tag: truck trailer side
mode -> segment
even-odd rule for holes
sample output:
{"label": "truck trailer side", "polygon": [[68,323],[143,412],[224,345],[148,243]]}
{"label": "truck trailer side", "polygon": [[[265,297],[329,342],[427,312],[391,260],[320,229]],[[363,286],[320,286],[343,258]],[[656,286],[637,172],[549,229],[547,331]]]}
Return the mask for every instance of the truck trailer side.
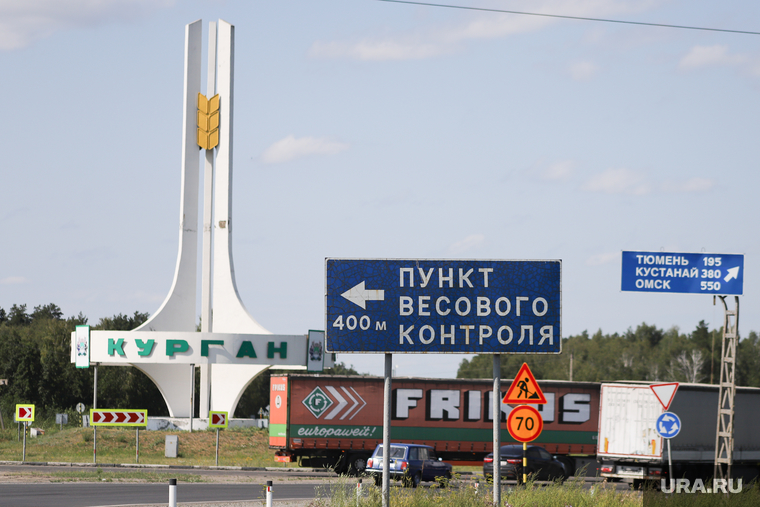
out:
{"label": "truck trailer side", "polygon": [[[297,462],[302,466],[330,467],[339,473],[361,473],[369,456],[382,440],[383,400],[383,379],[379,377],[335,376],[292,374],[272,375],[270,382],[270,448],[276,449],[276,461]],[[492,380],[394,378],[392,382],[391,425],[391,441],[428,445],[445,461],[455,464],[480,466],[485,455],[493,450]],[[543,432],[535,443],[560,458],[571,473],[581,461],[595,460],[597,446],[597,428],[600,384],[587,382],[539,381],[540,386],[547,399],[547,404],[537,406],[544,420]],[[502,424],[501,439],[503,445],[516,443]],[[502,403],[500,418],[504,423],[512,408]],[[502,398],[512,379],[503,381]]]}
{"label": "truck trailer side", "polygon": [[[668,474],[668,457],[666,440],[660,437],[655,430],[656,419],[665,411],[649,387],[648,383],[602,384],[600,394],[598,459],[602,476],[614,479],[631,478],[636,480],[665,478]],[[681,429],[677,436],[671,439],[671,447],[674,478],[707,479],[712,477],[715,452],[718,398],[718,386],[705,384],[680,384],[669,410],[677,415],[681,422]],[[735,401],[733,467],[733,476],[751,479],[760,473],[760,433],[757,429],[760,418],[760,388],[737,387]]]}

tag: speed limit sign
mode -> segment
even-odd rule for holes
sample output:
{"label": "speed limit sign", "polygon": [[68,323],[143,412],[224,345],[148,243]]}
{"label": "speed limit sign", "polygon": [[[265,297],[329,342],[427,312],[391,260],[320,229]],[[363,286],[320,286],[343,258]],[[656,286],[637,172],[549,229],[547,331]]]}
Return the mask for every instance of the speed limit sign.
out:
{"label": "speed limit sign", "polygon": [[543,428],[543,421],[541,415],[534,407],[527,405],[520,405],[512,410],[509,414],[507,421],[507,427],[511,436],[516,440],[520,442],[530,442],[536,439],[540,434]]}

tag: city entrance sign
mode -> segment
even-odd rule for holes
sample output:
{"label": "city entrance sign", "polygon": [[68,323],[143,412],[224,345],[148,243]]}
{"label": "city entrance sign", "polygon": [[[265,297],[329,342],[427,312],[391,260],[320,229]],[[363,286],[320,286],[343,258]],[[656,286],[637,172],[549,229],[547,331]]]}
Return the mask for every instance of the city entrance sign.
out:
{"label": "city entrance sign", "polygon": [[403,353],[464,353],[487,354],[516,353],[561,353],[561,260],[472,260],[326,259],[326,348],[328,352]]}

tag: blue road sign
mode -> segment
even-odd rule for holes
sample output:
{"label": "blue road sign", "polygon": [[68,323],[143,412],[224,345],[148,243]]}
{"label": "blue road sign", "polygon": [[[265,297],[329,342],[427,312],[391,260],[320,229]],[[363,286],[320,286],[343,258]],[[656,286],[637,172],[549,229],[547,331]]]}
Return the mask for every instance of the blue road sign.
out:
{"label": "blue road sign", "polygon": [[655,429],[660,436],[667,439],[677,436],[681,428],[681,422],[677,415],[671,412],[664,412],[657,418]]}
{"label": "blue road sign", "polygon": [[733,295],[743,295],[744,255],[738,254],[676,253],[623,251],[622,256],[622,274],[621,291]]}
{"label": "blue road sign", "polygon": [[326,259],[326,348],[328,352],[400,353],[561,353],[561,261],[446,260],[350,259]]}

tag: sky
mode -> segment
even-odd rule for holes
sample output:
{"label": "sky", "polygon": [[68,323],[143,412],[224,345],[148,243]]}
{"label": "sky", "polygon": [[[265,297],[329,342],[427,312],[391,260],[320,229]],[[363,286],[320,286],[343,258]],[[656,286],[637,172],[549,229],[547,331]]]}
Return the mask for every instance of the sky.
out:
{"label": "sky", "polygon": [[[204,20],[204,45],[209,21],[224,19],[236,26],[232,252],[240,298],[257,321],[274,334],[301,334],[325,327],[325,258],[478,259],[562,259],[562,335],[624,332],[643,323],[690,333],[702,319],[713,329],[722,326],[723,310],[707,295],[621,292],[621,251],[744,253],[744,295],[740,297],[739,334],[759,331],[760,237],[757,233],[760,94],[760,36],[754,35],[575,20],[364,0],[280,0],[273,2],[150,0],[0,0],[0,89],[6,98],[0,130],[4,182],[0,187],[0,306],[58,304],[66,317],[83,314],[95,325],[101,317],[157,310],[171,287],[177,255],[182,115],[184,25]],[[570,16],[760,32],[760,4],[751,1],[655,0],[436,0],[442,4]],[[464,355],[395,355],[392,361],[398,376],[454,377]],[[338,359],[364,373],[383,374],[382,354],[338,354]]]}

